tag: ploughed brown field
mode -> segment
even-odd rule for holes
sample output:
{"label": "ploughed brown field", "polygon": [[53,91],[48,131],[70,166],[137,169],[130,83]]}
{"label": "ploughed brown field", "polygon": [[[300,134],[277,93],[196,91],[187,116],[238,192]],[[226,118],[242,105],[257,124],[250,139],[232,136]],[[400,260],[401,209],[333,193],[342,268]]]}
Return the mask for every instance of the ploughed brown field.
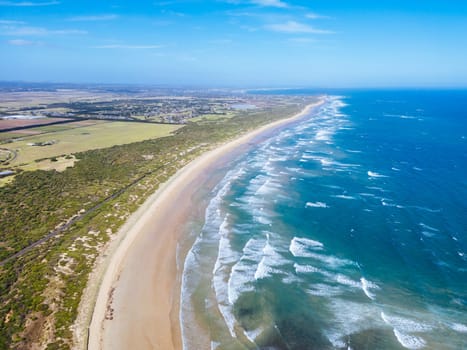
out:
{"label": "ploughed brown field", "polygon": [[62,118],[39,118],[37,119],[8,119],[4,120],[4,119],[0,120],[0,131],[7,130],[12,128],[21,127],[36,126],[45,125],[57,122],[69,120],[70,119]]}

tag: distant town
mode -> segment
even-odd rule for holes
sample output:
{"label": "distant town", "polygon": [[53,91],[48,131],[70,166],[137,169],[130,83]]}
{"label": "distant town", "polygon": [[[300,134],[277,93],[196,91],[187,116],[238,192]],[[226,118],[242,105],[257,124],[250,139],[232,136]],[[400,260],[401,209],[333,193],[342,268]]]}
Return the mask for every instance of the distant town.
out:
{"label": "distant town", "polygon": [[244,90],[222,89],[208,89],[124,86],[72,85],[74,84],[0,83],[0,187],[13,180],[18,171],[39,169],[63,171],[74,164],[75,159],[73,155],[78,152],[141,141],[170,135],[178,129],[190,122],[194,123],[219,122],[241,115],[253,115],[257,113],[269,113],[280,106],[302,104],[304,99],[297,97],[248,93]]}
{"label": "distant town", "polygon": [[[70,119],[92,119],[130,121],[175,124],[184,124],[190,119],[208,115],[215,115],[224,116],[235,110],[259,108],[266,107],[273,104],[278,98],[250,95],[246,96],[242,91],[226,90],[204,90],[156,88],[144,88],[124,89],[113,87],[92,87],[94,88],[51,86],[46,85],[29,88],[12,86],[0,86],[0,118],[17,121],[8,123],[9,128],[21,127],[29,125],[37,125],[52,122],[65,122]],[[41,118],[57,118],[61,120],[37,121]],[[35,120],[28,122],[21,121],[26,119]],[[6,128],[6,122],[3,127],[0,131]]]}

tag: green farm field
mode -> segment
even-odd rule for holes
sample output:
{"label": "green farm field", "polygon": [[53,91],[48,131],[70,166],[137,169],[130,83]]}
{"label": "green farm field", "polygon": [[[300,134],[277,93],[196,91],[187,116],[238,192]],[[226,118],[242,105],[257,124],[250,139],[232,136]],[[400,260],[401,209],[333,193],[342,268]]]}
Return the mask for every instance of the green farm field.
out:
{"label": "green farm field", "polygon": [[[9,166],[12,167],[29,164],[39,159],[55,157],[62,155],[75,153],[93,149],[97,149],[126,144],[151,139],[167,136],[179,128],[181,126],[143,123],[125,122],[99,122],[93,125],[78,128],[64,129],[61,124],[56,132],[50,129],[48,133],[44,134],[28,136],[24,139],[3,145],[3,148],[12,150],[16,152],[16,158],[10,162]],[[53,144],[44,146],[32,146],[31,143],[42,143],[45,142],[53,142]]]}

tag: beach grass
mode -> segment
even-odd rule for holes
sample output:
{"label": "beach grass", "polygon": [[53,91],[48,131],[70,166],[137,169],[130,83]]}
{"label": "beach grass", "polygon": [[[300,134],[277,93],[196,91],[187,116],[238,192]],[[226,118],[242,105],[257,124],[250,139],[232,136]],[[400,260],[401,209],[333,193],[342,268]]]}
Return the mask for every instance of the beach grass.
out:
{"label": "beach grass", "polygon": [[223,120],[231,118],[235,116],[235,112],[227,112],[229,113],[221,114],[207,114],[203,115],[190,119],[190,122],[209,122]]}

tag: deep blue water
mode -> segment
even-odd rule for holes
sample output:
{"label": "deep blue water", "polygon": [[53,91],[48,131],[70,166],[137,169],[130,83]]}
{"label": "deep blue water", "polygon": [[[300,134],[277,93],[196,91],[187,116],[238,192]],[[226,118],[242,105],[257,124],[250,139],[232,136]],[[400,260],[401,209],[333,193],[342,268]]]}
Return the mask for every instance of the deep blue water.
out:
{"label": "deep blue water", "polygon": [[195,322],[210,335],[212,349],[467,349],[467,91],[428,91],[345,91],[339,96],[328,96],[326,103],[319,111],[266,141],[234,163],[231,170],[215,189],[206,212],[206,221],[186,259],[183,279],[181,316],[185,348],[196,348]]}

